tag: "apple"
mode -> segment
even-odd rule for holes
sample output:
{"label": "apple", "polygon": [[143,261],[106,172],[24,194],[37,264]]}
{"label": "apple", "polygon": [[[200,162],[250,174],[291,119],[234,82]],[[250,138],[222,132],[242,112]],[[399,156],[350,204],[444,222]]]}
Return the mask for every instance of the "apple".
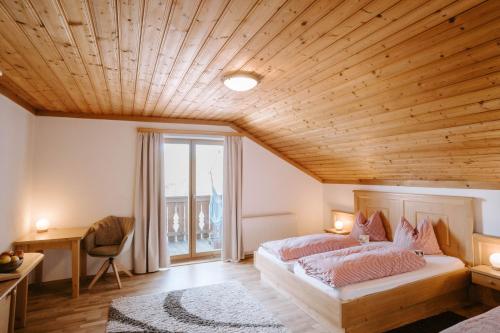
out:
{"label": "apple", "polygon": [[0,255],[0,264],[6,264],[10,263],[12,259],[11,260],[11,256],[7,255],[3,254],[5,255]]}
{"label": "apple", "polygon": [[11,257],[11,261],[14,263],[15,263],[21,259],[17,256],[15,255]]}
{"label": "apple", "polygon": [[15,255],[19,257],[21,260],[24,256],[24,251],[22,250],[16,250],[15,253]]}

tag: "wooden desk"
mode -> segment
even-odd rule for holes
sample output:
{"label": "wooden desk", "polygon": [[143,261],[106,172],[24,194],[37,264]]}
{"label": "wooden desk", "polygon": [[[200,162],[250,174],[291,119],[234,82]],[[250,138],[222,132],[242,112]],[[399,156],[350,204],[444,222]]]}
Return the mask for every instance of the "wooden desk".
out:
{"label": "wooden desk", "polygon": [[[46,232],[40,233],[35,232],[27,235],[13,243],[15,248],[24,250],[26,252],[38,252],[43,253],[44,250],[49,249],[68,249],[72,251],[72,296],[75,298],[79,296],[79,276],[86,276],[86,255],[85,251],[81,251],[81,241],[85,235],[87,228],[62,228],[60,229],[50,229]],[[36,282],[42,282],[43,266],[40,264],[36,271]]]}
{"label": "wooden desk", "polygon": [[[25,253],[23,263],[16,271],[21,275],[18,278],[11,280],[0,282],[0,305],[1,311],[0,315],[2,319],[1,322],[4,322],[3,318],[8,317],[8,325],[7,332],[11,333],[14,332],[14,327],[19,328],[25,327],[26,321],[27,300],[28,292],[28,282],[29,274],[35,267],[40,266],[43,259],[43,254],[37,253]],[[0,327],[0,332],[4,331],[3,324]]]}

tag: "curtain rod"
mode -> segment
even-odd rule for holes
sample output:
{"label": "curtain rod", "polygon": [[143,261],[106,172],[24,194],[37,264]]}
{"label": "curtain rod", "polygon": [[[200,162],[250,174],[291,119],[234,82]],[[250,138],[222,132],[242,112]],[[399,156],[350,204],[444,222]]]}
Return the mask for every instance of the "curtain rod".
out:
{"label": "curtain rod", "polygon": [[236,132],[209,131],[203,130],[190,130],[168,129],[146,128],[137,128],[138,132],[153,132],[169,134],[180,134],[197,135],[201,135],[224,136],[244,136],[244,134]]}

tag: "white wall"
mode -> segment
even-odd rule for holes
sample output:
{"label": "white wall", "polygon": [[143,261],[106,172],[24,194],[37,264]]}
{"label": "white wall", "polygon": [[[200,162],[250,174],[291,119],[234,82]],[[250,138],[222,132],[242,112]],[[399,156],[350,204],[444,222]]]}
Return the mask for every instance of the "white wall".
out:
{"label": "white wall", "polygon": [[[54,227],[86,226],[109,214],[129,216],[133,214],[133,200],[135,161],[136,127],[142,127],[196,129],[233,131],[226,127],[142,123],[121,121],[80,119],[45,117],[37,117],[36,124],[33,194],[33,220],[46,216]],[[322,229],[322,185],[318,182],[249,140],[244,139],[243,190],[243,215],[255,215],[294,212],[300,220],[300,232],[305,233]],[[46,251],[44,271],[44,281],[70,277],[70,253],[58,251]],[[97,269],[100,261],[89,258],[88,274],[93,274]],[[119,260],[130,266],[130,254],[126,254]]]}
{"label": "white wall", "polygon": [[322,206],[323,208],[322,184],[313,178],[266,150],[245,137],[243,148],[243,216],[253,216],[268,215],[280,213],[294,213],[298,222],[298,234],[312,233],[321,231],[323,227]]}
{"label": "white wall", "polygon": [[326,226],[331,226],[330,210],[335,209],[349,211],[353,211],[354,207],[354,201],[353,190],[367,190],[387,192],[442,195],[455,196],[463,196],[475,198],[474,202],[475,224],[474,230],[477,232],[495,236],[500,236],[500,190],[494,190],[463,189],[443,188],[430,188],[414,187],[392,186],[368,185],[349,185],[323,184],[324,206],[324,220]]}
{"label": "white wall", "polygon": [[33,134],[35,117],[30,113],[0,94],[0,252],[11,248],[11,243],[23,234],[29,231],[31,218],[30,213],[31,171],[33,152]]}

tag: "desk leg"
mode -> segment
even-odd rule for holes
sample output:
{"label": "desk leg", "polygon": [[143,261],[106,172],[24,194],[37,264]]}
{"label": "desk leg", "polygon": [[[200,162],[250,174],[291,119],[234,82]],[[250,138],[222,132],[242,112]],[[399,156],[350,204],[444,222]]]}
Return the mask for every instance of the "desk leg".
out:
{"label": "desk leg", "polygon": [[15,321],[16,305],[17,291],[15,287],[11,292],[10,295],[10,305],[9,314],[8,333],[14,333]]}
{"label": "desk leg", "polygon": [[28,292],[28,282],[29,276],[27,276],[18,284],[17,289],[16,303],[15,318],[16,318],[15,323],[15,328],[22,328],[26,326],[26,314],[27,310]]}
{"label": "desk leg", "polygon": [[[35,281],[37,284],[41,284],[43,280],[43,261],[39,263],[35,269]],[[43,250],[39,250],[36,252],[43,254],[44,254],[44,252]]]}
{"label": "desk leg", "polygon": [[72,243],[72,293],[72,297],[75,298],[79,297],[79,289],[80,267],[80,240],[73,240]]}
{"label": "desk leg", "polygon": [[84,246],[81,246],[80,249],[80,276],[82,277],[86,277],[87,275],[87,254],[85,250],[85,249],[81,248]]}

